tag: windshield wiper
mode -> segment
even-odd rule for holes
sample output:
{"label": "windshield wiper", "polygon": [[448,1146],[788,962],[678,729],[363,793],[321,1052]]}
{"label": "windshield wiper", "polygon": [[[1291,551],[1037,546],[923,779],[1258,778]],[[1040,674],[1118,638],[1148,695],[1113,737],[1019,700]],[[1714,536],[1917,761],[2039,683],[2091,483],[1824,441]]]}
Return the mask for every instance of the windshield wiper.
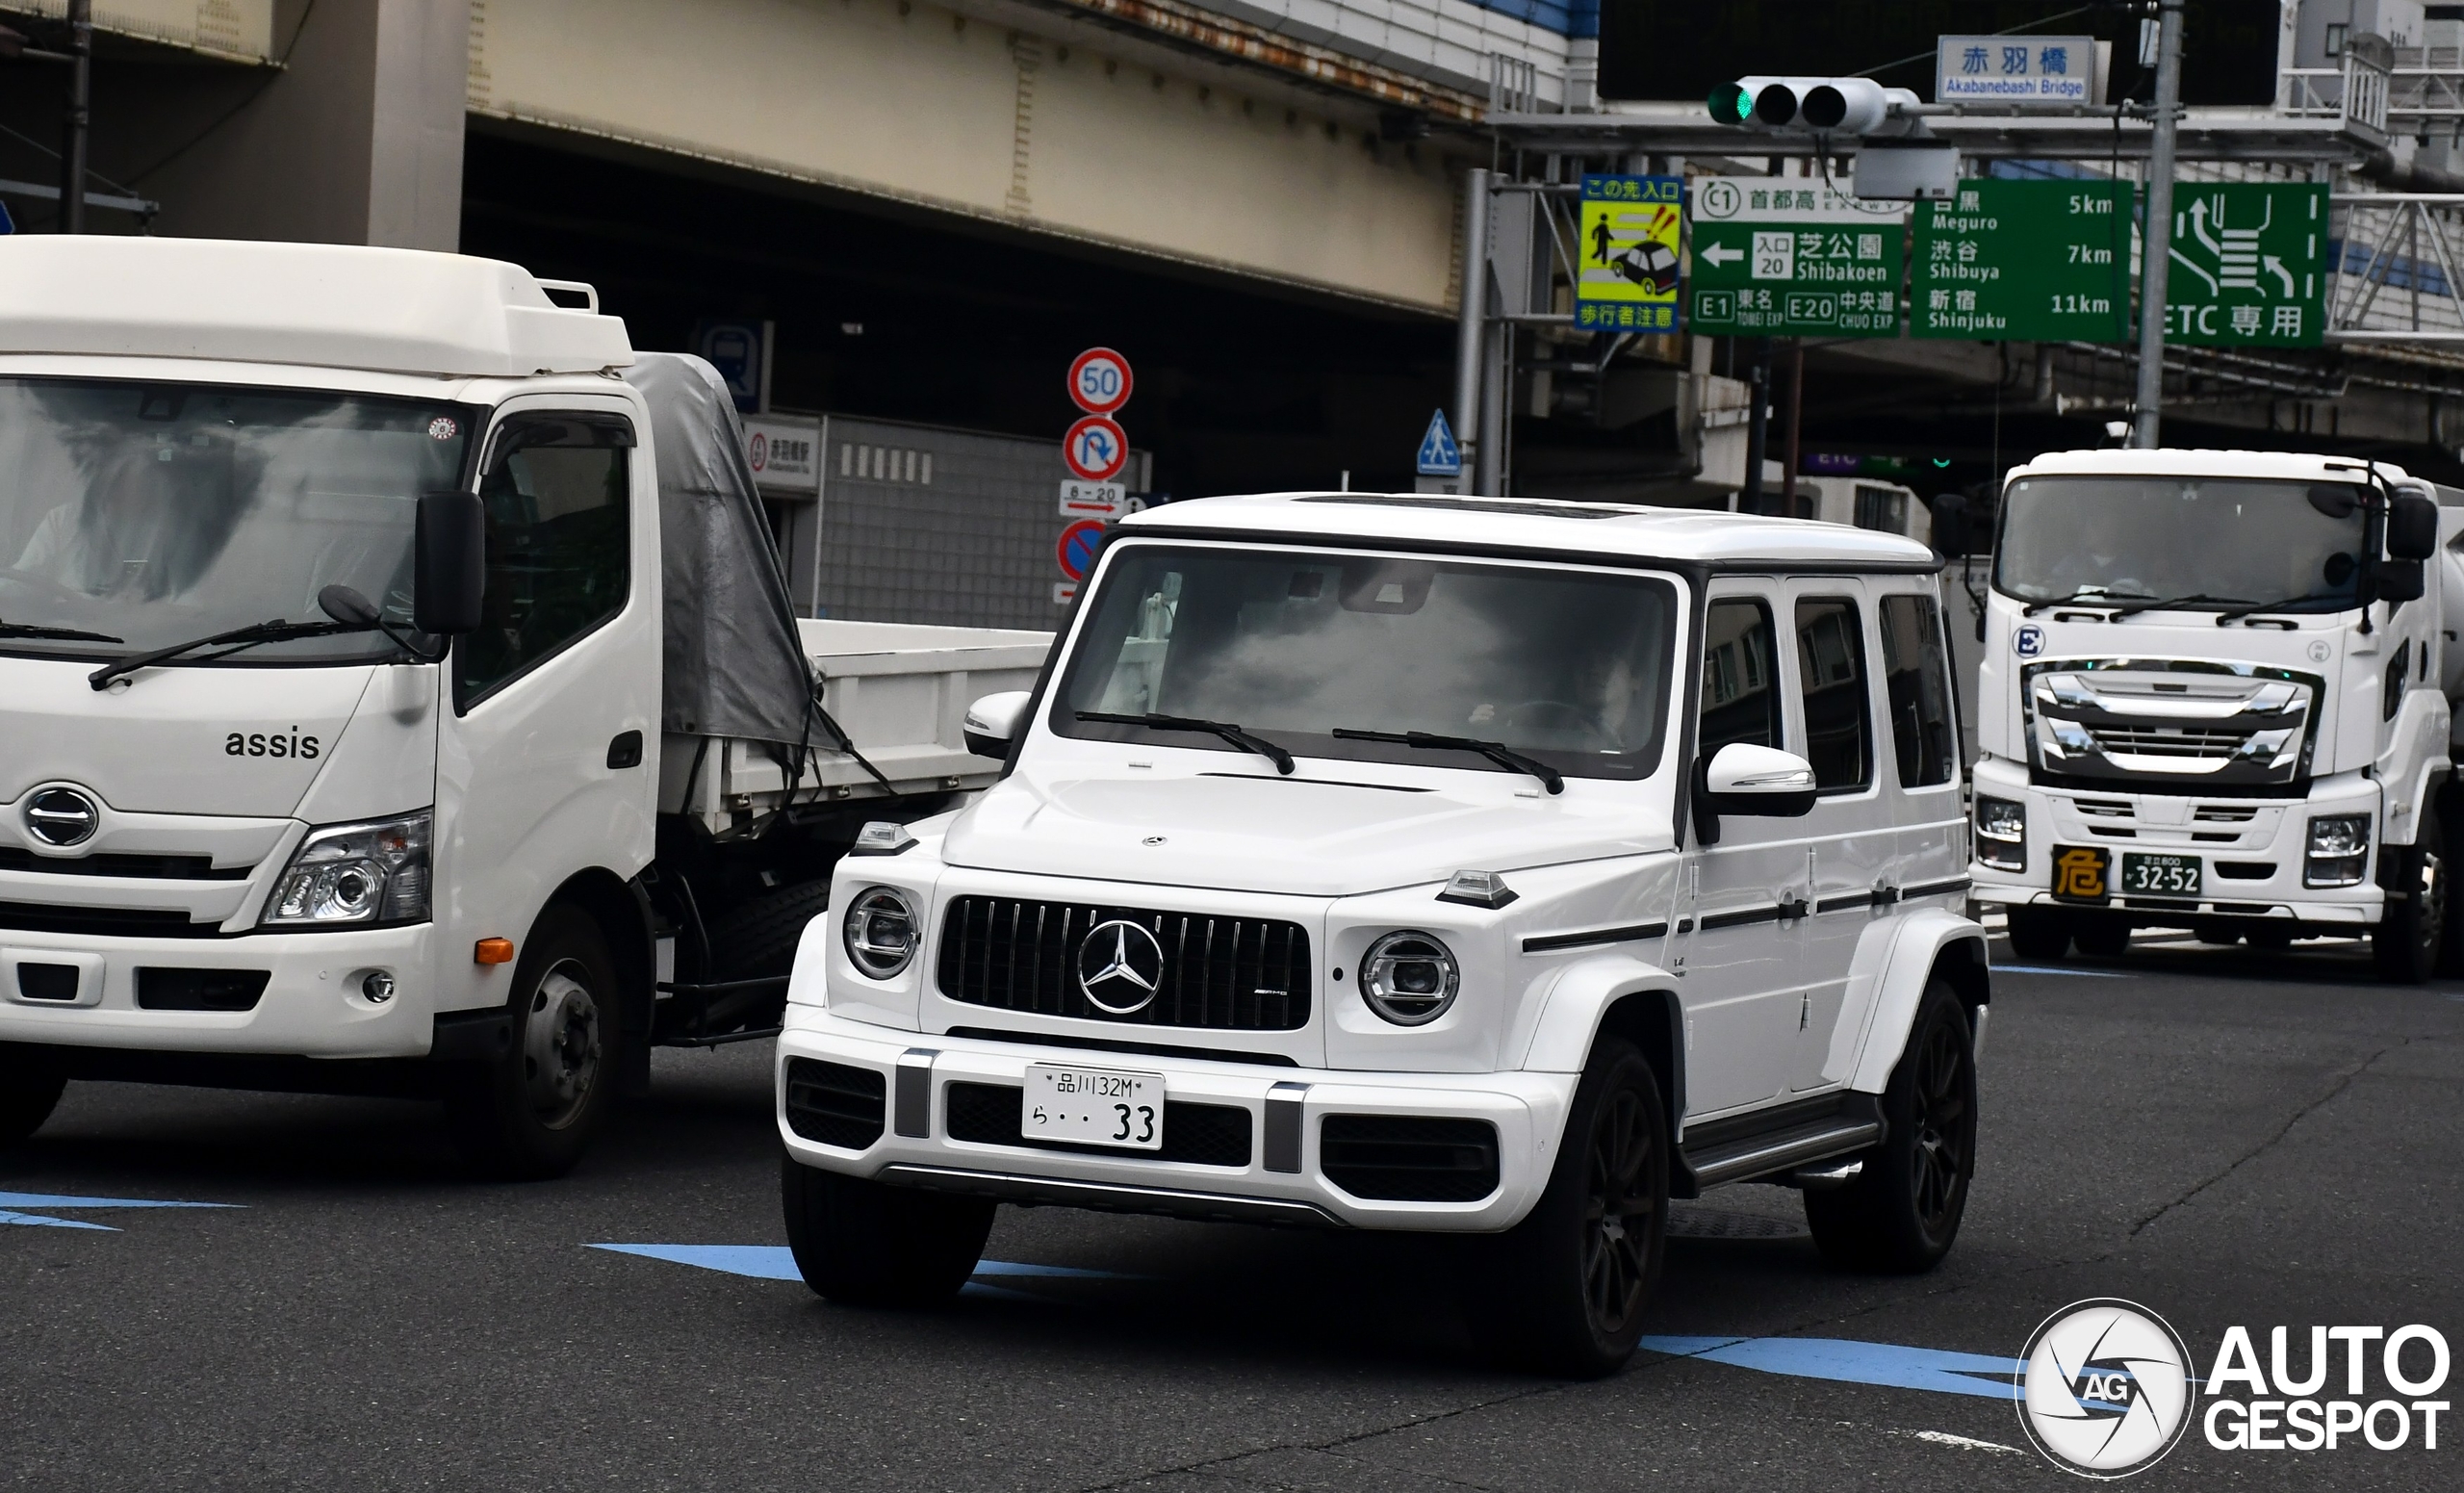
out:
{"label": "windshield wiper", "polygon": [[1295,759],[1287,750],[1250,734],[1237,724],[1162,714],[1130,714],[1079,710],[1074,717],[1082,722],[1141,726],[1159,731],[1212,734],[1243,749],[1267,758],[1282,776],[1296,772]]}
{"label": "windshield wiper", "polygon": [[2023,607],[2022,616],[2033,616],[2041,610],[2066,605],[2103,605],[2109,603],[2118,605],[2123,602],[2135,600],[2153,601],[2143,593],[2113,592],[2100,589],[2082,588],[2067,597],[2034,603]]}
{"label": "windshield wiper", "polygon": [[234,650],[277,641],[375,631],[374,625],[335,622],[293,622],[276,619],[127,656],[94,671],[88,677],[92,690],[105,690],[113,681],[148,667],[202,649],[219,647]]}
{"label": "windshield wiper", "polygon": [[2308,602],[2357,602],[2357,598],[2342,593],[2313,593],[2261,604],[2246,604],[2220,613],[2215,624],[2220,627],[2254,614],[2278,611]]}
{"label": "windshield wiper", "polygon": [[2133,615],[2146,611],[2181,608],[2194,604],[2249,605],[2247,599],[2220,597],[2201,593],[2195,593],[2163,600],[2135,601],[2116,607],[2113,612],[2116,617]]}
{"label": "windshield wiper", "polygon": [[1336,738],[1399,744],[1422,749],[1450,750],[1476,753],[1510,771],[1524,773],[1540,781],[1550,794],[1563,793],[1564,776],[1548,764],[1514,751],[1502,742],[1420,732],[1398,733],[1338,728],[1329,733]]}
{"label": "windshield wiper", "polygon": [[79,629],[0,622],[0,638],[50,639],[120,643],[126,640],[115,635]]}

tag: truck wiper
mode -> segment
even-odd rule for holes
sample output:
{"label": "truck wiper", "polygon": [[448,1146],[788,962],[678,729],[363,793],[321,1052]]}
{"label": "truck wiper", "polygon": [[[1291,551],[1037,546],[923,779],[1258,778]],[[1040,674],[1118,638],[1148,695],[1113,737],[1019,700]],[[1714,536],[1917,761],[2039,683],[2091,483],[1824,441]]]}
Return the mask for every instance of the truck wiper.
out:
{"label": "truck wiper", "polygon": [[2220,613],[2216,620],[2216,626],[2221,627],[2246,617],[2259,613],[2278,611],[2305,603],[2326,601],[2350,602],[2358,599],[2343,593],[2314,593],[2260,604],[2244,605]]}
{"label": "truck wiper", "polygon": [[1563,793],[1563,775],[1545,763],[1519,753],[1501,742],[1467,737],[1416,732],[1396,733],[1338,728],[1329,733],[1336,738],[1399,744],[1421,749],[1450,750],[1476,753],[1509,770],[1524,773],[1540,781],[1551,795]]}
{"label": "truck wiper", "polygon": [[205,648],[219,647],[234,651],[265,643],[302,638],[375,631],[374,625],[335,622],[295,622],[276,619],[124,657],[98,669],[89,676],[90,685],[98,692],[108,687],[113,681],[145,668]]}
{"label": "truck wiper", "polygon": [[2134,601],[2114,608],[2115,617],[2127,616],[2153,610],[2173,609],[2196,604],[2248,605],[2247,599],[2220,597],[2201,593],[2196,593],[2160,600]]}
{"label": "truck wiper", "polygon": [[1157,731],[1212,734],[1241,748],[1269,759],[1280,775],[1292,775],[1296,767],[1291,753],[1244,730],[1237,724],[1154,713],[1129,714],[1080,710],[1074,718],[1082,722],[1141,726]]}
{"label": "truck wiper", "polygon": [[2132,600],[2153,601],[2143,593],[2113,592],[2100,589],[2081,588],[2070,596],[2030,604],[2022,609],[2022,616],[2033,616],[2041,610],[2065,605],[2102,605],[2110,602],[2116,605]]}
{"label": "truck wiper", "polygon": [[13,638],[33,638],[120,643],[126,640],[118,636],[79,629],[0,622],[0,637]]}

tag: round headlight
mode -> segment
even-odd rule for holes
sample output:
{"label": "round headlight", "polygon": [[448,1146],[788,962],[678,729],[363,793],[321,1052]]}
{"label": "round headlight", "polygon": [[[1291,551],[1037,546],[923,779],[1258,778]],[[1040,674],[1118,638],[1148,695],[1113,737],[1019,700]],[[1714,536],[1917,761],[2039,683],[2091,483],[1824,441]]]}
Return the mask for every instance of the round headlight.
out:
{"label": "round headlight", "polygon": [[1373,943],[1358,966],[1358,985],[1365,999],[1380,1017],[1398,1025],[1416,1026],[1435,1020],[1450,1007],[1459,989],[1459,967],[1450,950],[1435,937],[1416,930],[1387,934]]}
{"label": "round headlight", "polygon": [[916,946],[917,919],[906,894],[886,887],[873,887],[860,893],[851,903],[843,924],[843,944],[852,963],[863,973],[877,979],[890,979],[910,965]]}

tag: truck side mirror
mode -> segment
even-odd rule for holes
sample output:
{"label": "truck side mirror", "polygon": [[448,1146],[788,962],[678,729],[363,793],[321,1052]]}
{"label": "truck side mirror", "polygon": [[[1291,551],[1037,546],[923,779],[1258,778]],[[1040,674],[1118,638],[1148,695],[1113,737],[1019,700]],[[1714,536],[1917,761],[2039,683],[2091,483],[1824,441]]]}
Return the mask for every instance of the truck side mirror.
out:
{"label": "truck side mirror", "polygon": [[963,743],[972,755],[1005,760],[1022,725],[1031,697],[1028,691],[1005,691],[979,698],[967,708],[962,725]]}
{"label": "truck side mirror", "polygon": [[416,513],[413,625],[421,631],[447,637],[469,632],[479,627],[485,581],[485,527],[483,502],[475,493],[432,493],[420,498]]}
{"label": "truck side mirror", "polygon": [[2421,559],[2390,559],[2378,565],[2374,580],[2374,591],[2375,599],[2393,604],[2400,604],[2420,599],[2426,592],[2425,565]]}
{"label": "truck side mirror", "polygon": [[1964,557],[1971,553],[1971,536],[1966,498],[1961,494],[1947,493],[1937,496],[1929,505],[1933,523],[1932,540],[1934,549],[1947,557]]}
{"label": "truck side mirror", "polygon": [[2386,547],[2389,557],[2400,561],[2419,561],[2427,559],[2437,553],[2440,509],[2434,501],[2416,493],[2402,492],[2394,495],[2388,510],[2386,526]]}
{"label": "truck side mirror", "polygon": [[1816,781],[1811,765],[1803,758],[1778,749],[1733,741],[1720,749],[1706,767],[1703,785],[1707,806],[1720,813],[1757,816],[1794,817],[1808,813],[1815,802]]}

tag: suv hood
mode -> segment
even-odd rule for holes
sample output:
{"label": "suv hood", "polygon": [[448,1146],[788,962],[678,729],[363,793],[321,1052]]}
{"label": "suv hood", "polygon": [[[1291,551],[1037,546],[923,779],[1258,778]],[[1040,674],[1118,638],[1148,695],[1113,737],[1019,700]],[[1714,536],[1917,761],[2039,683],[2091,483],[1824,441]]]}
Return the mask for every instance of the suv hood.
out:
{"label": "suv hood", "polygon": [[1084,776],[1039,781],[1022,771],[997,784],[953,821],[941,847],[945,863],[984,870],[1337,898],[1441,880],[1461,868],[1502,871],[1671,848],[1673,837],[1666,809],[1632,802],[1649,792],[1642,785],[1569,780],[1564,795],[1525,797],[1513,791],[1524,780],[1502,774],[1472,774],[1422,790],[1311,778],[1226,772],[1189,777]]}

